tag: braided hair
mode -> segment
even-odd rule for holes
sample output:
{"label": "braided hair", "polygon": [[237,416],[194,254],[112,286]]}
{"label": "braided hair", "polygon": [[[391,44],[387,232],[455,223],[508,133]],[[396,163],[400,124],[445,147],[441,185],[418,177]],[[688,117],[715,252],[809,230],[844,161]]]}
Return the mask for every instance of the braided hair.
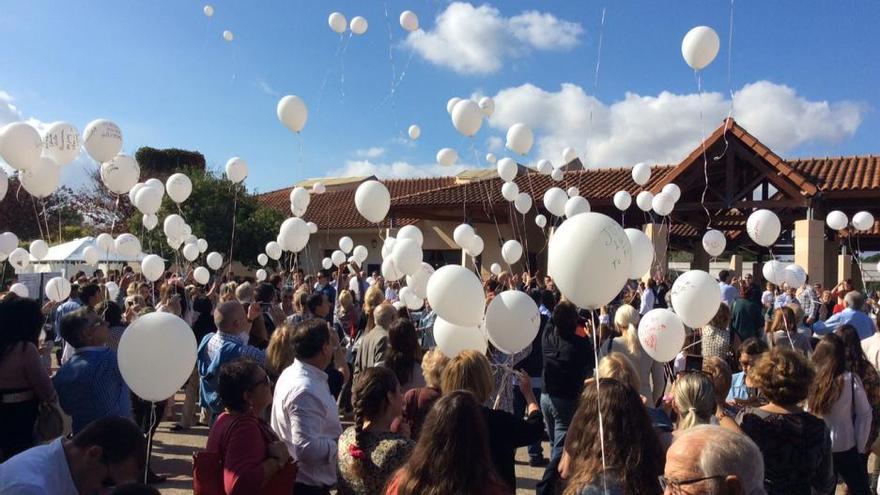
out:
{"label": "braided hair", "polygon": [[368,464],[372,463],[369,455],[361,448],[363,444],[364,422],[377,420],[388,406],[387,394],[397,392],[399,388],[399,383],[393,371],[384,367],[378,366],[365,369],[359,373],[354,382],[352,390],[352,398],[354,414],[354,420],[355,442],[349,446],[348,451],[353,461],[353,470],[356,475],[361,476]]}

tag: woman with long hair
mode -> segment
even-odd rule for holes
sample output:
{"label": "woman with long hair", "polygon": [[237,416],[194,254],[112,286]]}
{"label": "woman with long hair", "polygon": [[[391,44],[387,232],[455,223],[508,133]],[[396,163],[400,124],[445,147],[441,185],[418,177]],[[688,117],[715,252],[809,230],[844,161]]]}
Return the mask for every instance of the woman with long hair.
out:
{"label": "woman with long hair", "polygon": [[385,301],[385,296],[383,291],[377,282],[366,291],[364,298],[364,306],[362,311],[358,320],[357,329],[358,335],[364,335],[375,327],[374,310]]}
{"label": "woman with long hair", "polygon": [[265,366],[267,374],[274,383],[285,369],[293,363],[295,356],[295,350],[293,338],[295,324],[285,323],[274,331],[266,350],[266,359]]}
{"label": "woman with long hair", "polygon": [[337,493],[344,495],[354,494],[365,495],[380,493],[393,474],[405,461],[415,444],[404,435],[392,432],[392,423],[402,412],[402,397],[399,382],[392,371],[382,367],[373,367],[362,371],[355,380],[352,391],[352,400],[354,408],[354,425],[344,431],[338,442],[338,474]]}
{"label": "woman with long hair", "polygon": [[768,342],[771,348],[778,346],[787,347],[802,353],[809,358],[813,351],[809,338],[802,334],[798,333],[797,315],[791,307],[784,306],[774,311],[768,334]]}
{"label": "woman with long hair", "polygon": [[421,370],[421,350],[415,328],[411,320],[397,319],[388,330],[388,339],[384,357],[383,365],[393,371],[401,386],[402,393],[425,386],[426,382]]}
{"label": "woman with long hair", "polygon": [[348,338],[353,340],[357,334],[357,330],[358,314],[351,291],[347,290],[343,290],[339,293],[338,302],[335,313],[335,320]]}
{"label": "woman with long hair", "polygon": [[[834,332],[843,340],[845,349],[846,363],[846,369],[858,377],[861,381],[869,402],[872,407],[872,418],[871,427],[867,442],[868,452],[877,454],[880,449],[880,445],[876,445],[878,437],[878,429],[880,429],[880,374],[872,364],[867,359],[861,345],[861,340],[855,327],[847,323]],[[875,462],[869,474],[873,475],[879,466]]]}
{"label": "woman with long hair", "polygon": [[[515,489],[516,481],[514,465],[516,448],[529,445],[540,440],[544,432],[543,417],[532,389],[530,378],[521,372],[518,376],[520,389],[528,404],[526,421],[505,411],[492,409],[484,405],[482,412],[488,426],[489,446],[492,460],[497,472],[510,489]],[[466,390],[472,393],[481,404],[485,405],[493,390],[494,384],[488,359],[484,354],[471,350],[462,352],[448,363],[444,370],[441,385],[443,393],[458,390]]]}
{"label": "woman with long hair", "polygon": [[660,494],[661,490],[657,480],[663,469],[663,451],[638,392],[627,384],[613,379],[601,378],[598,384],[585,387],[566,440],[566,452],[569,458],[565,495],[597,495],[605,493],[646,494]]}
{"label": "woman with long hair", "polygon": [[871,428],[872,410],[860,379],[846,368],[846,353],[843,340],[833,333],[822,337],[813,354],[812,361],[817,374],[811,384],[807,404],[809,412],[823,419],[831,434],[831,447],[835,472],[844,479],[850,492],[858,495],[869,493],[869,487],[866,464],[861,455],[867,452],[867,443]]}
{"label": "woman with long hair", "polygon": [[488,434],[480,403],[469,391],[457,390],[446,393],[436,401],[425,421],[421,435],[409,458],[387,486],[386,495],[501,495],[513,493],[512,489],[505,487],[496,473],[490,457]]}
{"label": "woman with long hair", "polygon": [[611,340],[610,344],[600,349],[600,357],[612,352],[619,352],[625,355],[635,367],[639,375],[641,387],[638,392],[649,400],[651,406],[655,405],[662,396],[665,388],[665,377],[664,364],[656,361],[643,351],[638,336],[638,326],[640,319],[638,311],[635,307],[626,304],[620,306],[614,314],[614,323],[621,336]]}

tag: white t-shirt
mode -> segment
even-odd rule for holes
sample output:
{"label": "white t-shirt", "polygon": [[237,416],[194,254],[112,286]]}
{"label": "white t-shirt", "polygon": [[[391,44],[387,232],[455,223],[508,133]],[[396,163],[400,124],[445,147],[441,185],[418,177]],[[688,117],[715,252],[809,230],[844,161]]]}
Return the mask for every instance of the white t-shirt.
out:
{"label": "white t-shirt", "polygon": [[78,491],[71,476],[60,438],[50,443],[34,447],[15,456],[0,465],[0,495],[77,495]]}

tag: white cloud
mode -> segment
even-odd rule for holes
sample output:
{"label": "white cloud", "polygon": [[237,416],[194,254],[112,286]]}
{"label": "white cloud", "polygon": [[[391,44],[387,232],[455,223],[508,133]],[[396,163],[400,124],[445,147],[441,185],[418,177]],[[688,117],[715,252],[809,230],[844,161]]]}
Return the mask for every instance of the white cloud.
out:
{"label": "white cloud", "polygon": [[0,125],[4,125],[13,122],[21,120],[22,115],[20,111],[13,103],[15,99],[5,91],[0,90]]}
{"label": "white cloud", "polygon": [[490,151],[496,153],[504,151],[504,141],[501,137],[497,136],[490,136],[486,141],[486,148]]}
{"label": "white cloud", "polygon": [[[607,104],[586,93],[580,86],[566,82],[557,92],[547,91],[530,84],[504,89],[494,96],[496,109],[490,121],[491,127],[504,131],[515,122],[524,122],[534,130],[536,135],[536,149],[531,153],[534,158],[546,158],[556,163],[561,162],[561,150],[568,146],[574,147],[585,156],[588,167],[617,166],[644,161],[656,163],[677,163],[698,146],[703,136],[713,131],[728,114],[730,101],[720,93],[678,94],[665,91],[656,96],[627,93],[622,100]],[[803,144],[817,142],[834,144],[852,136],[861,124],[865,111],[864,105],[849,101],[835,102],[807,100],[790,87],[766,81],[760,81],[746,85],[734,94],[734,119],[777,153],[784,154]]]}
{"label": "white cloud", "polygon": [[261,79],[256,82],[257,87],[260,91],[269,96],[278,96],[281,94],[270,86],[266,81]]}
{"label": "white cloud", "polygon": [[438,164],[422,165],[416,165],[403,161],[397,161],[390,163],[375,163],[369,160],[351,160],[346,162],[345,166],[337,169],[328,171],[327,177],[366,176],[374,175],[380,179],[394,179],[424,177],[448,176],[457,174],[466,169],[466,165],[456,165],[449,167],[443,167]]}
{"label": "white cloud", "polygon": [[381,147],[372,147],[364,149],[359,149],[355,151],[355,156],[361,158],[374,159],[380,157],[385,154],[385,148]]}
{"label": "white cloud", "polygon": [[487,4],[477,7],[465,2],[453,2],[437,16],[433,31],[420,30],[409,34],[405,43],[428,61],[464,74],[489,74],[499,70],[506,59],[522,56],[533,50],[561,50],[568,49],[577,44],[584,29],[578,23],[562,20],[549,13],[530,11],[508,18],[503,16],[498,9]]}

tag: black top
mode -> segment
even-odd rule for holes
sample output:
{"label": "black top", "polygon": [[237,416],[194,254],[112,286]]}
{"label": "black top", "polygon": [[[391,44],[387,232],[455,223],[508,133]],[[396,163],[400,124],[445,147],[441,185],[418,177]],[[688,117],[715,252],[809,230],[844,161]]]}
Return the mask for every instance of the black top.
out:
{"label": "black top", "polygon": [[519,362],[514,364],[514,368],[523,370],[531,377],[537,378],[542,376],[543,361],[542,360],[542,340],[543,330],[550,317],[542,314],[540,318],[539,330],[532,342],[532,346],[528,355]]}
{"label": "black top", "polygon": [[534,411],[524,420],[504,411],[482,407],[483,415],[487,423],[490,455],[494,466],[502,481],[506,483],[513,491],[516,486],[515,463],[515,453],[517,448],[529,445],[541,440],[544,432],[543,416],[540,411]]}
{"label": "black top", "polygon": [[585,379],[592,375],[595,363],[591,339],[577,335],[565,336],[558,334],[552,323],[548,323],[543,333],[542,342],[543,365],[542,392],[554,397],[566,399],[578,399]]}

